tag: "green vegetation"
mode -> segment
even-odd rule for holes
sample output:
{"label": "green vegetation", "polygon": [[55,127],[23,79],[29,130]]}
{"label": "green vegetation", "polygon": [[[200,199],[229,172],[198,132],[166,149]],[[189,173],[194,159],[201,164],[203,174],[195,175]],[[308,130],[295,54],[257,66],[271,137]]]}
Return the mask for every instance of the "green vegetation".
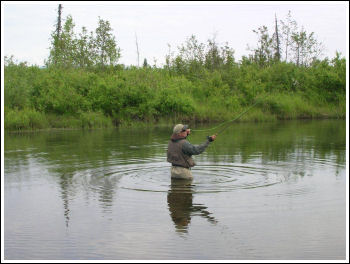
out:
{"label": "green vegetation", "polygon": [[[238,121],[271,121],[279,119],[320,118],[346,118],[346,62],[338,52],[333,59],[317,60],[319,44],[312,35],[302,31],[293,33],[289,27],[289,40],[282,34],[276,43],[277,19],[275,34],[270,38],[266,27],[262,27],[256,32],[259,38],[258,46],[249,57],[244,56],[241,61],[236,62],[233,55],[234,51],[227,45],[221,47],[216,43],[215,38],[209,39],[207,45],[198,42],[195,36],[191,36],[178,50],[177,55],[170,51],[166,58],[166,63],[163,67],[149,66],[145,58],[143,67],[126,67],[117,63],[120,53],[113,36],[108,21],[99,20],[99,26],[96,30],[96,38],[92,31],[89,38],[85,28],[78,38],[73,32],[74,24],[69,15],[63,30],[58,26],[52,36],[52,46],[46,67],[29,66],[25,63],[15,63],[13,57],[5,57],[4,82],[4,97],[5,130],[56,128],[101,128],[119,125],[188,122],[219,122],[232,119],[259,100],[258,104]],[[284,27],[282,32],[288,32],[288,23],[282,23]]]}

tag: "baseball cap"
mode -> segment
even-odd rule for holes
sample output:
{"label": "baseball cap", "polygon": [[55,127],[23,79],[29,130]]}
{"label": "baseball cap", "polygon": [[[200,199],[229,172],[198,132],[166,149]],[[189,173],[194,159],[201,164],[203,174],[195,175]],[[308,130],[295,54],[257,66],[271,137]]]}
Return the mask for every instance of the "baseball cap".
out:
{"label": "baseball cap", "polygon": [[188,129],[188,125],[178,124],[174,126],[173,130],[173,134],[177,134],[187,130]]}

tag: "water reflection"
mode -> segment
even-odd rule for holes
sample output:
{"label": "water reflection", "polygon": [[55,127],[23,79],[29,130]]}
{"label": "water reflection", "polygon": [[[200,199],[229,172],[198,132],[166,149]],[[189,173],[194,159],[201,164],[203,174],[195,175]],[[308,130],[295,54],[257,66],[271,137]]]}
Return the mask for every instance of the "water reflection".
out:
{"label": "water reflection", "polygon": [[201,204],[193,204],[193,180],[177,179],[171,179],[171,185],[167,197],[168,206],[172,220],[174,223],[176,231],[180,233],[188,233],[188,227],[191,221],[191,217],[195,215],[199,215],[207,219],[211,223],[216,225],[217,221],[207,210],[206,211],[207,207]]}
{"label": "water reflection", "polygon": [[60,196],[62,200],[64,212],[64,216],[67,228],[69,225],[71,211],[70,206],[71,201],[76,200],[77,196],[83,189],[83,193],[87,195],[86,200],[90,196],[96,196],[96,200],[98,201],[103,212],[110,212],[113,205],[115,193],[118,188],[118,184],[120,177],[115,175],[115,173],[111,173],[107,168],[96,168],[95,170],[79,171],[72,170],[72,171],[60,167],[50,170],[57,175],[58,181],[58,185],[60,188]]}
{"label": "water reflection", "polygon": [[67,176],[63,174],[60,178],[59,185],[61,189],[61,197],[63,201],[64,213],[64,215],[66,223],[66,227],[68,227],[70,218],[69,215],[70,211],[69,206],[69,177],[65,177]]}

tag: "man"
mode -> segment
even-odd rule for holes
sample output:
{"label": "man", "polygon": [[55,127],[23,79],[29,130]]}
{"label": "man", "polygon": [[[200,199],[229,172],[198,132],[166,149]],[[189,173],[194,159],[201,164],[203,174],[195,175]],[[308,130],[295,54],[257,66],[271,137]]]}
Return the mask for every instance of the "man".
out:
{"label": "man", "polygon": [[188,129],[188,125],[178,124],[173,128],[173,133],[170,140],[168,145],[167,156],[167,161],[172,164],[171,171],[171,178],[189,179],[193,178],[190,168],[196,165],[193,159],[192,160],[192,155],[197,155],[201,153],[206,149],[210,142],[215,141],[216,135],[207,138],[207,141],[199,145],[193,145],[186,140],[187,136],[190,134],[190,129]]}

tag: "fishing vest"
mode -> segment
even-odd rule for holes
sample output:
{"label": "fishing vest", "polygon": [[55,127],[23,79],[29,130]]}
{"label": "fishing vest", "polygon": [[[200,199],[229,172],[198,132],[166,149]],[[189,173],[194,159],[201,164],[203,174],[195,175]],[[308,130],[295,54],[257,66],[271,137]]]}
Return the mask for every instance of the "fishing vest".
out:
{"label": "fishing vest", "polygon": [[181,166],[179,167],[189,168],[195,166],[195,163],[191,156],[185,154],[182,150],[182,146],[185,142],[187,140],[182,139],[182,140],[173,141],[171,140],[169,141],[167,153],[167,161],[171,163],[175,166]]}

